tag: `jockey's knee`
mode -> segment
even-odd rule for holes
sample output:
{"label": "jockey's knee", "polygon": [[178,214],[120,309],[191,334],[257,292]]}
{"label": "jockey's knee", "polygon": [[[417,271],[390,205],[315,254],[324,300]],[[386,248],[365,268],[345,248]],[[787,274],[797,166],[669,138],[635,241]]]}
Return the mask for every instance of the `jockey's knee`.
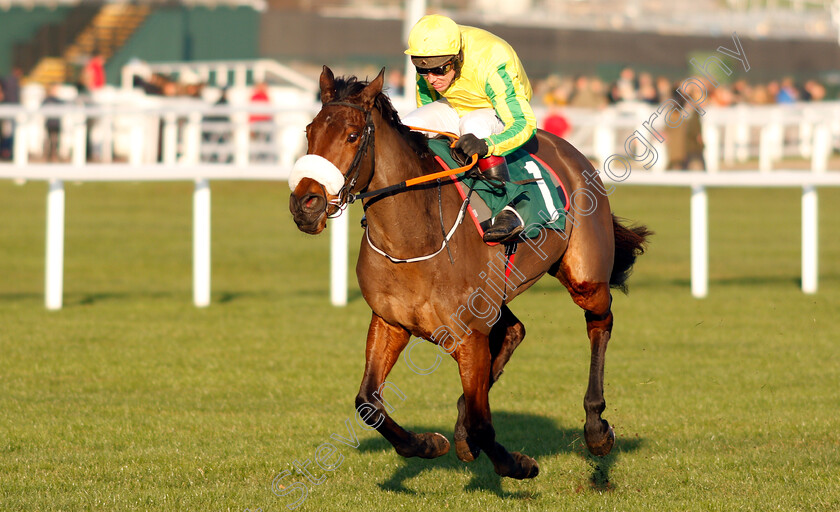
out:
{"label": "jockey's knee", "polygon": [[495,133],[499,133],[499,124],[503,130],[504,127],[498,119],[494,110],[490,109],[482,109],[467,114],[461,118],[459,123],[461,135],[471,133],[479,138],[487,138]]}

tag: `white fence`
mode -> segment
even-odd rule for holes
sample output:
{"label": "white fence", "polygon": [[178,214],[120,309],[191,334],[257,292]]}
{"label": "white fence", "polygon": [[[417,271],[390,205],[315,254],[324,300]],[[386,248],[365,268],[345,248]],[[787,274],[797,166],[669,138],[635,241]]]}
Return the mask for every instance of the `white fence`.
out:
{"label": "white fence", "polygon": [[[106,163],[123,161],[135,165],[207,162],[232,163],[242,166],[252,162],[278,164],[286,170],[305,148],[304,129],[319,108],[314,95],[302,89],[276,87],[271,91],[272,104],[261,105],[249,104],[242,88],[238,90],[239,97],[226,106],[213,106],[215,92],[208,92],[209,99],[148,97],[134,91],[113,93],[98,104],[37,107],[40,101],[33,101],[28,108],[0,105],[0,122],[8,128],[11,120],[15,121],[15,164],[23,165],[42,156],[46,131],[44,125],[47,117],[60,117],[59,156],[80,166],[90,159]],[[766,106],[707,107],[702,122],[707,170],[712,174],[724,166],[749,162],[768,173],[785,158],[807,158],[814,171],[825,170],[831,152],[840,147],[840,101]],[[563,110],[572,127],[567,139],[585,154],[600,164],[612,155],[625,153],[625,143],[636,130],[653,142],[654,138],[641,127],[651,118],[654,107],[646,104],[621,104],[599,111],[576,109]],[[659,155],[651,170],[663,173],[667,162],[667,145],[657,144]],[[394,98],[400,112],[410,110],[413,106],[403,98]],[[257,114],[271,117],[269,122],[253,123],[249,117]],[[542,119],[548,112],[536,108],[538,119]],[[661,131],[661,119],[653,124]]]}
{"label": "white fence", "polygon": [[[14,120],[14,161],[0,164],[0,179],[43,180],[50,182],[48,199],[45,301],[48,309],[62,308],[64,236],[64,181],[194,181],[194,303],[201,307],[210,303],[210,179],[282,180],[287,178],[293,162],[304,150],[303,129],[319,108],[313,103],[289,107],[265,106],[213,107],[202,103],[178,102],[165,105],[133,106],[64,106],[36,109],[0,106],[0,120]],[[778,171],[718,172],[711,163],[709,172],[680,172],[634,171],[625,184],[653,186],[691,186],[691,291],[696,298],[708,295],[708,256],[707,187],[802,187],[802,290],[809,294],[817,291],[817,186],[840,186],[840,173],[826,172],[828,157],[838,140],[837,103],[820,103],[821,112],[805,108],[782,110],[735,110],[724,113],[709,110],[704,120],[704,134],[724,130],[706,147],[712,163],[716,152],[736,158],[758,154],[759,162],[772,162],[796,148],[797,154],[811,157],[811,171]],[[616,113],[587,113],[588,118],[604,120],[603,115],[623,120],[609,125],[591,122],[594,133],[589,143],[603,157],[624,152],[623,133],[630,133],[648,118]],[[347,302],[347,215],[332,223],[331,300],[338,306]],[[58,163],[38,163],[38,144],[33,142],[47,117],[60,117],[63,147],[68,150],[69,161]],[[255,113],[271,115],[273,120],[262,125],[249,122],[248,115]],[[100,163],[89,163],[89,139],[99,146]],[[727,151],[727,132],[734,142]],[[577,142],[587,153],[587,140]],[[100,139],[91,136],[98,124]],[[227,116],[227,121],[207,120]],[[800,134],[788,141],[787,134]],[[769,114],[771,122],[761,122]],[[587,124],[579,119],[578,128]],[[745,131],[741,122],[751,128]]]}
{"label": "white fence", "polygon": [[[58,160],[83,167],[90,161],[101,163],[122,162],[132,166],[189,164],[216,162],[245,166],[251,163],[271,163],[279,166],[282,171],[288,172],[295,159],[305,151],[304,129],[317,111],[314,102],[288,107],[268,105],[214,106],[198,100],[177,99],[173,100],[143,98],[138,104],[86,105],[61,105],[32,109],[0,105],[0,121],[6,126],[13,125],[14,165],[21,166],[42,162],[46,156],[44,146],[47,136],[45,121],[50,118],[60,119]],[[252,116],[269,117],[270,121],[253,121]]]}
{"label": "white fence", "polygon": [[[705,113],[701,118],[704,142],[706,167],[709,172],[717,172],[723,166],[758,160],[758,169],[768,173],[784,158],[810,158],[813,170],[826,169],[828,158],[834,148],[840,147],[840,101],[827,102],[804,102],[786,105],[739,105],[725,108],[702,105]],[[614,154],[624,154],[624,142],[637,130],[650,141],[654,138],[642,125],[649,121],[656,107],[642,103],[623,103],[601,110],[567,108],[561,112],[570,120],[571,131],[566,138],[585,154],[601,163]],[[655,172],[663,172],[667,163],[667,145],[657,145],[661,154],[651,170]],[[548,114],[544,109],[536,109],[539,118]],[[662,119],[657,119],[653,126],[662,129]]]}

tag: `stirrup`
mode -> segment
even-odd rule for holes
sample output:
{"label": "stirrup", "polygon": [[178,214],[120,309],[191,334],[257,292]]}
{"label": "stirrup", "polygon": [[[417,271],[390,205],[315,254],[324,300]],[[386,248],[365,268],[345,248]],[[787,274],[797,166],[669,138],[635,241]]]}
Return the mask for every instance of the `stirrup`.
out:
{"label": "stirrup", "polygon": [[483,241],[487,243],[505,243],[513,241],[519,238],[520,233],[524,230],[524,221],[516,210],[508,204],[494,219],[492,226],[484,232]]}

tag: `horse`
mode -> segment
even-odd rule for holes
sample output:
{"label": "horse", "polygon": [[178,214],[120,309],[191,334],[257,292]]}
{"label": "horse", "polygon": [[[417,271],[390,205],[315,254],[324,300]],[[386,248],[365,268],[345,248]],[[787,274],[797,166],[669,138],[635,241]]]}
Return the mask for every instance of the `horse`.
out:
{"label": "horse", "polygon": [[547,273],[564,284],[575,304],[583,309],[591,351],[590,372],[584,400],[585,419],[584,436],[588,450],[598,457],[610,453],[616,439],[612,428],[601,416],[606,406],[603,389],[605,355],[613,324],[611,288],[626,290],[626,282],[637,256],[643,254],[650,231],[643,225],[628,227],[612,214],[604,186],[592,164],[567,141],[540,130],[524,147],[554,169],[572,196],[579,214],[567,222],[563,233],[540,232],[539,244],[527,239],[517,244],[515,266],[504,255],[509,244],[487,245],[475,229],[459,226],[464,202],[448,179],[407,186],[440,169],[429,149],[426,136],[401,124],[397,112],[382,90],[384,69],[372,81],[338,77],[325,65],[319,79],[321,109],[306,128],[307,152],[295,164],[291,181],[290,211],[299,230],[315,236],[325,229],[328,220],[360,197],[365,209],[365,230],[356,270],[361,293],[373,313],[367,333],[364,374],[355,402],[364,422],[384,436],[403,457],[437,458],[450,451],[449,439],[439,433],[415,433],[402,428],[389,414],[389,404],[381,398],[388,375],[413,336],[437,344],[457,362],[463,393],[458,400],[454,436],[457,458],[469,463],[483,452],[492,460],[496,474],[517,479],[533,478],[540,472],[538,463],[527,455],[509,451],[497,441],[487,395],[525,335],[525,327],[507,305]]}

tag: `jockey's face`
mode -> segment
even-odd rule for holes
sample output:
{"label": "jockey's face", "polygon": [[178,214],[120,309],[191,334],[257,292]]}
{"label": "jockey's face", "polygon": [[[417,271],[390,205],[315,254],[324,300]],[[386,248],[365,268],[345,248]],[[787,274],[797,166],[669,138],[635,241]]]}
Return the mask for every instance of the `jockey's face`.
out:
{"label": "jockey's face", "polygon": [[427,80],[437,92],[442,92],[446,90],[451,84],[455,77],[456,72],[454,68],[449,70],[446,74],[442,75],[436,75],[432,73],[428,73],[426,77]]}

